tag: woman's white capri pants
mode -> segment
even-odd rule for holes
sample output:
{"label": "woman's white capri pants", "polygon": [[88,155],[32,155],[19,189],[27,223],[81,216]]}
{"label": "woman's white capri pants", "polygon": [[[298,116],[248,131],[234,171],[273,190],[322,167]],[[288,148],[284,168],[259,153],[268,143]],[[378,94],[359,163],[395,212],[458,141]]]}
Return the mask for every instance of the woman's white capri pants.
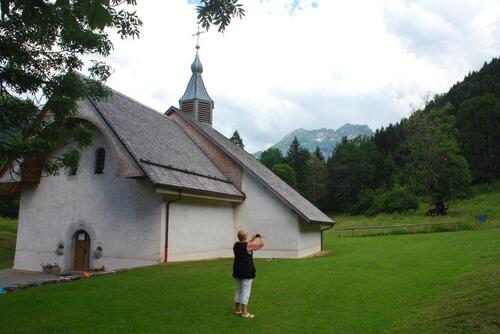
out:
{"label": "woman's white capri pants", "polygon": [[236,284],[235,290],[234,301],[236,303],[247,305],[250,295],[252,283],[253,279],[243,279],[235,278]]}

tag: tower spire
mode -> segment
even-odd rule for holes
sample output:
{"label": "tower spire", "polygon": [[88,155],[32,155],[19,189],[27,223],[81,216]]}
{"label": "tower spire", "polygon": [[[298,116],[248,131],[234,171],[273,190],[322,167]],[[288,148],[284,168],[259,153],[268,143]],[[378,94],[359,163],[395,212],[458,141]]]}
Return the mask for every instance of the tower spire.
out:
{"label": "tower spire", "polygon": [[191,36],[196,36],[197,40],[196,46],[197,52],[198,55],[198,51],[200,47],[199,44],[199,39],[200,35],[206,32],[207,31],[200,31],[200,27],[198,23],[197,30],[197,32]]}
{"label": "tower spire", "polygon": [[203,67],[199,58],[199,54],[200,44],[199,46],[200,35],[206,32],[207,31],[200,31],[200,28],[198,23],[198,28],[196,33],[191,36],[196,36],[196,47],[195,45],[196,51],[195,59],[191,65],[191,69],[193,73],[200,73],[200,75],[203,71]]}
{"label": "tower spire", "polygon": [[188,116],[197,121],[205,123],[212,124],[212,115],[214,104],[213,100],[210,97],[207,92],[201,75],[203,71],[203,66],[199,57],[199,38],[201,34],[205,33],[205,31],[200,31],[199,26],[196,33],[192,35],[197,37],[195,58],[191,66],[192,75],[185,92],[179,101],[181,111],[185,112]]}

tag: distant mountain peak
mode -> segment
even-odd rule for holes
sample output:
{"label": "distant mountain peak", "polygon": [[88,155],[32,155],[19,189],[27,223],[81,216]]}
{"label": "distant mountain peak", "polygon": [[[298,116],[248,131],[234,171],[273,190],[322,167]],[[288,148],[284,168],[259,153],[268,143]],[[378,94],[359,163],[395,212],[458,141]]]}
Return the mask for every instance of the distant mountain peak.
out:
{"label": "distant mountain peak", "polygon": [[[336,129],[323,128],[311,130],[307,130],[303,128],[296,129],[285,136],[277,143],[270,147],[281,149],[282,154],[286,155],[288,149],[295,136],[297,138],[302,147],[304,147],[313,153],[318,146],[326,158],[331,155],[336,144],[341,141],[344,136],[350,139],[360,136],[373,136],[373,131],[366,125],[362,125],[347,123]],[[254,154],[258,159],[261,153],[260,151]]]}

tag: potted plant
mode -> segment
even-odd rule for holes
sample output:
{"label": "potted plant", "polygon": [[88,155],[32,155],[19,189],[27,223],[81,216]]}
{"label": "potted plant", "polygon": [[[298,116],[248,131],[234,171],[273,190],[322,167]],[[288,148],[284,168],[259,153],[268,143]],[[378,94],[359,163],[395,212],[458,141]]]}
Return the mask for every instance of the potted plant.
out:
{"label": "potted plant", "polygon": [[41,266],[43,270],[44,273],[51,274],[56,274],[60,273],[60,268],[58,264],[59,263],[42,263]]}

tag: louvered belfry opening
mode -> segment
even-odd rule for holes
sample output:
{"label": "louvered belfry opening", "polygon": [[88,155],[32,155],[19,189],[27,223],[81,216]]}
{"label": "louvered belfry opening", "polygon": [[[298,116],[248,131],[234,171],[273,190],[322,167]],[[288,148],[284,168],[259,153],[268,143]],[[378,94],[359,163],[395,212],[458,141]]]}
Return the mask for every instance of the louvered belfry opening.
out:
{"label": "louvered belfry opening", "polygon": [[198,121],[210,124],[212,124],[212,111],[211,104],[206,102],[199,101],[198,104]]}
{"label": "louvered belfry opening", "polygon": [[181,105],[181,110],[184,112],[190,114],[188,115],[193,115],[194,113],[194,101],[190,101],[186,102],[183,102]]}

